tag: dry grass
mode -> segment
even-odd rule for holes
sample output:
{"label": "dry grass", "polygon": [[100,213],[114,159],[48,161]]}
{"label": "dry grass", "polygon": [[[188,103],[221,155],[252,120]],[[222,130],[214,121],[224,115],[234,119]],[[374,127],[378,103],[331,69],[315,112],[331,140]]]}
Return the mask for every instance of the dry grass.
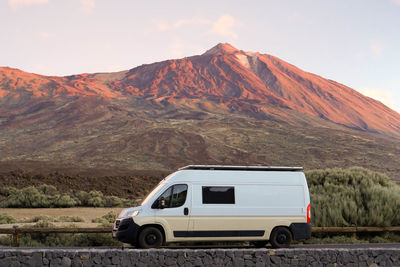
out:
{"label": "dry grass", "polygon": [[92,220],[101,217],[109,212],[113,212],[119,214],[123,208],[117,207],[119,208],[48,208],[26,209],[0,208],[0,214],[6,213],[14,218],[19,222],[32,220],[36,216],[48,216],[53,218],[57,218],[63,216],[77,216],[82,218],[85,220],[84,224],[92,224]]}

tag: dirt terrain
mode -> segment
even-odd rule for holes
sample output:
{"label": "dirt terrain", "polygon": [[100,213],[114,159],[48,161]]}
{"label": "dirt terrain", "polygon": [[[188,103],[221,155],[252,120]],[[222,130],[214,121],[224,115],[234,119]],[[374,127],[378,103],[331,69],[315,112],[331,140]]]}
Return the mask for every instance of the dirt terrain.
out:
{"label": "dirt terrain", "polygon": [[108,196],[114,195],[123,198],[136,199],[141,198],[144,196],[167,175],[161,172],[136,172],[136,174],[132,171],[130,175],[112,176],[101,176],[97,173],[93,172],[87,175],[77,174],[65,175],[58,172],[50,173],[33,174],[28,172],[16,171],[1,173],[0,176],[0,187],[11,186],[19,189],[25,187],[46,184],[55,186],[60,192],[73,192],[97,190]]}
{"label": "dirt terrain", "polygon": [[9,68],[0,68],[0,133],[0,186],[12,186],[20,188],[29,185],[48,184],[55,185],[60,191],[99,190],[108,195],[135,198],[143,195],[166,174],[188,164],[200,164],[304,166],[306,170],[358,166],[385,173],[394,181],[400,184],[400,114],[344,85],[304,71],[271,55],[241,51],[228,44],[220,44],[201,55],[143,65],[119,73],[87,74],[58,77],[38,75]]}

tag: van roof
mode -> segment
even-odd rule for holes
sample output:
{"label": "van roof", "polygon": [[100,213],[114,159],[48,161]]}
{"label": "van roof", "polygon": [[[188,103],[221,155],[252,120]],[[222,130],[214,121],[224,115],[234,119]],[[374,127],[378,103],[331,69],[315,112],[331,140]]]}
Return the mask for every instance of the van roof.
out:
{"label": "van roof", "polygon": [[299,171],[303,170],[303,167],[298,167],[276,166],[244,166],[224,165],[188,165],[186,166],[178,169],[181,170],[238,170],[243,171],[241,170],[252,171]]}

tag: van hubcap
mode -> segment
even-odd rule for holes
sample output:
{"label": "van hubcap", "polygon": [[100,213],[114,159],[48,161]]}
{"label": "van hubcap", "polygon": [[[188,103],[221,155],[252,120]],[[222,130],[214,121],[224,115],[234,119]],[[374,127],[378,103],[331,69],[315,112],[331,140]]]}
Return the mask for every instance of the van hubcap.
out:
{"label": "van hubcap", "polygon": [[152,244],[156,243],[157,239],[157,236],[154,234],[150,234],[146,236],[146,241],[148,244]]}
{"label": "van hubcap", "polygon": [[280,244],[284,244],[287,240],[287,238],[285,234],[280,234],[279,236],[278,234],[277,240]]}

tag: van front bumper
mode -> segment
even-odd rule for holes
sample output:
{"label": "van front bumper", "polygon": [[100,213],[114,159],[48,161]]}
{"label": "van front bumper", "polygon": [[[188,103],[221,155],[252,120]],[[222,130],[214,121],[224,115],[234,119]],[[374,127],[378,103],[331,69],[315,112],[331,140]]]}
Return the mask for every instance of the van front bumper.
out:
{"label": "van front bumper", "polygon": [[293,239],[295,240],[310,239],[311,237],[312,228],[312,224],[310,223],[292,223],[289,227],[293,235]]}
{"label": "van front bumper", "polygon": [[140,226],[135,223],[133,219],[134,218],[127,218],[123,219],[117,219],[116,223],[114,224],[113,235],[118,241],[125,243],[129,243],[133,245],[136,243],[137,238],[137,234]]}

